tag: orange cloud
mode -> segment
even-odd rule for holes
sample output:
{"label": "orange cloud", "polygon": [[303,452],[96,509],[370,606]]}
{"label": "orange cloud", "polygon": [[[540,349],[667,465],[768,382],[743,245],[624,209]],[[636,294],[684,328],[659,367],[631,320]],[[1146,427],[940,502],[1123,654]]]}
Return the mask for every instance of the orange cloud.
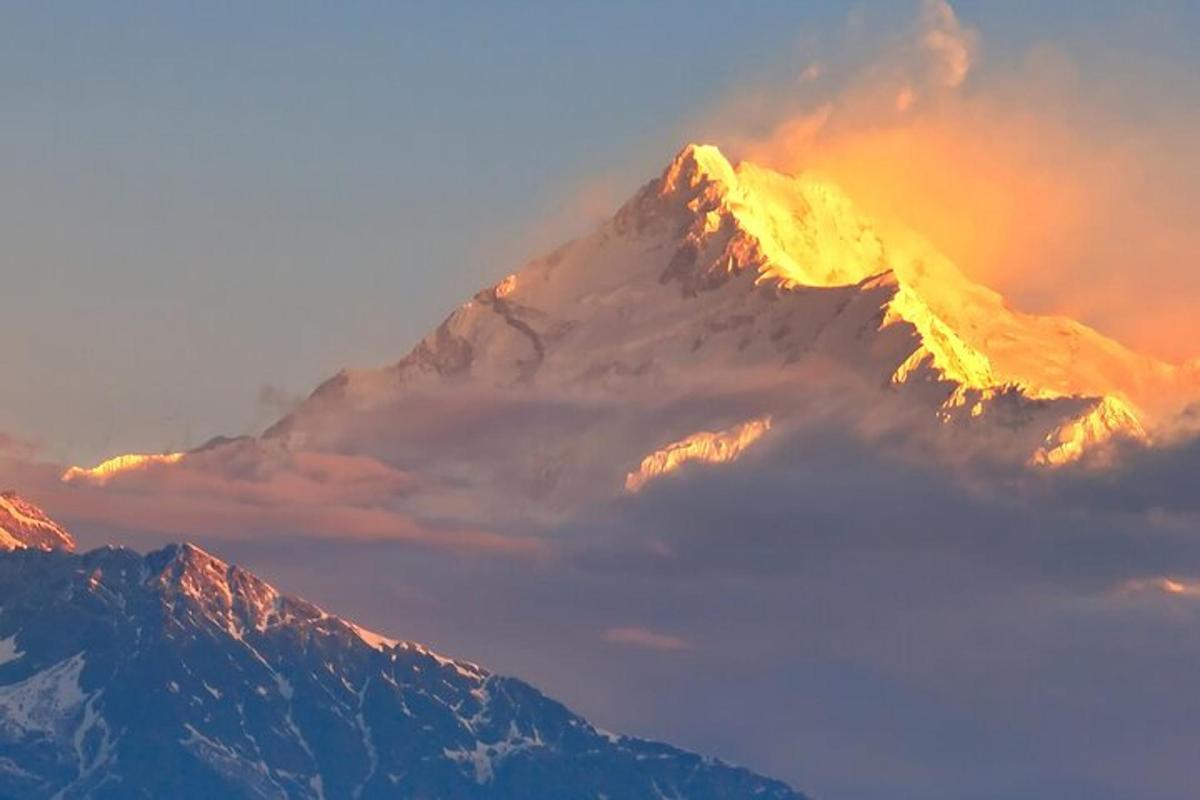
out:
{"label": "orange cloud", "polygon": [[37,447],[33,444],[24,440],[0,433],[0,460],[15,459],[21,459],[26,460],[31,459],[36,455]]}
{"label": "orange cloud", "polygon": [[921,45],[929,59],[932,81],[953,89],[963,83],[972,64],[977,34],[974,30],[963,27],[950,3],[945,0],[925,0],[922,7],[923,34],[921,38]]}
{"label": "orange cloud", "polygon": [[1200,598],[1200,581],[1161,576],[1152,578],[1132,579],[1121,584],[1117,591],[1119,596],[1140,595],[1145,593],[1188,598]]}
{"label": "orange cloud", "polygon": [[1000,291],[1022,310],[1072,315],[1135,348],[1175,361],[1200,356],[1200,272],[1193,267],[1200,255],[1200,236],[1192,223],[1200,209],[1200,169],[1190,137],[1197,121],[1186,102],[1152,119],[1133,111],[1125,96],[1140,97],[1138,85],[1118,86],[1098,75],[1090,84],[1067,54],[1042,45],[1032,47],[1023,60],[979,75],[977,33],[961,23],[945,0],[924,2],[906,41],[874,49],[882,55],[867,63],[841,65],[840,80],[824,80],[825,95],[812,86],[745,87],[721,102],[708,119],[709,135],[736,156],[788,172],[811,170],[835,181],[885,228],[890,224],[917,232],[974,279]]}
{"label": "orange cloud", "polygon": [[635,626],[621,626],[606,628],[601,637],[608,643],[666,652],[686,650],[692,648],[689,642],[677,636],[656,632],[643,627]]}
{"label": "orange cloud", "polygon": [[460,526],[436,528],[415,517],[389,508],[366,508],[343,504],[324,506],[257,505],[232,498],[226,500],[175,493],[115,495],[98,490],[82,490],[74,492],[49,493],[49,505],[74,524],[94,524],[157,536],[166,535],[182,539],[193,538],[199,532],[211,538],[262,539],[274,536],[336,539],[340,541],[388,541],[404,543],[427,550],[538,558],[549,554],[546,543],[534,537],[505,535],[481,529]]}

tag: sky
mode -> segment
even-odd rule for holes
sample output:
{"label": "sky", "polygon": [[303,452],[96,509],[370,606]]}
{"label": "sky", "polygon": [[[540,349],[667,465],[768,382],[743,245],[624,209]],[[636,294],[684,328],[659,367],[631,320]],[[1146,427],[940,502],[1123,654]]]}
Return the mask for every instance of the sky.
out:
{"label": "sky", "polygon": [[[1192,227],[1200,177],[1194,146],[1200,8],[1185,2],[900,2],[871,3],[441,4],[8,4],[0,14],[0,185],[1,487],[18,486],[74,530],[82,549],[117,542],[142,550],[186,537],[335,613],[528,680],[603,726],[711,753],[785,779],[819,798],[1178,800],[1194,795],[1200,600],[1200,508],[1192,497],[1200,450],[1187,436],[1116,451],[1111,470],[1086,463],[1033,479],[987,464],[938,461],[945,441],[905,427],[913,410],[834,379],[814,400],[818,377],[803,371],[768,386],[796,412],[736,465],[685,471],[640,493],[595,501],[584,513],[530,522],[494,498],[456,495],[461,463],[538,454],[533,442],[582,430],[596,448],[641,447],[665,428],[766,401],[757,383],[628,411],[635,397],[495,396],[488,387],[415,396],[347,425],[359,450],[281,452],[249,442],[200,453],[177,469],[135,472],[111,489],[60,482],[62,465],[123,452],[178,450],[217,435],[258,432],[339,367],[394,362],[462,300],[608,215],[691,139],[782,169],[828,172],[869,211],[910,226],[1021,309],[1068,313],[1164,359],[1200,356],[1200,276]],[[408,501],[424,446],[470,524]]]}
{"label": "sky", "polygon": [[[281,3],[131,4],[9,3],[0,26],[0,83],[6,108],[0,127],[0,236],[3,240],[0,333],[6,343],[0,430],[34,442],[60,460],[91,460],[117,452],[172,450],[201,443],[213,435],[254,432],[339,367],[394,361],[463,298],[609,213],[687,140],[713,138],[736,144],[803,108],[796,78],[817,63],[828,79],[854,74],[913,27],[918,3],[694,3],[609,3],[582,8],[535,2],[498,6]],[[1108,128],[1149,127],[1180,182],[1190,176],[1185,141],[1197,59],[1192,46],[1200,14],[1191,3],[959,3],[958,18],[976,40],[966,91],[1013,80],[1033,52],[1077,77],[1052,100],[1083,96]],[[1164,273],[1153,311],[1135,319],[1078,289],[1095,253],[1054,250],[1060,269],[1027,269],[1007,282],[991,258],[977,270],[1030,307],[1072,311],[1173,358],[1190,355],[1188,345],[1145,331],[1146,318],[1186,317],[1170,300],[1198,290],[1182,255],[1194,254],[1191,240],[1165,242],[1150,261],[1121,274]],[[955,199],[953,186],[926,193],[918,223],[946,235],[948,251],[973,263],[972,243],[952,240],[964,227],[938,222]],[[984,194],[972,211],[1012,216],[1014,199]],[[1005,269],[1045,249],[1044,235],[1005,253]],[[1090,217],[1061,239],[1091,239]],[[1084,140],[1075,121],[1065,134],[1068,149]],[[1070,166],[1072,180],[1095,166],[1083,158]],[[1144,181],[1163,188],[1160,172],[1141,170]],[[1072,292],[1043,275],[1070,275]],[[1060,206],[1091,192],[1054,194]],[[912,179],[901,175],[893,184],[908,197]],[[755,114],[744,113],[747,97],[763,98]],[[1190,193],[1177,214],[1190,219]],[[1011,239],[999,224],[991,239]]]}

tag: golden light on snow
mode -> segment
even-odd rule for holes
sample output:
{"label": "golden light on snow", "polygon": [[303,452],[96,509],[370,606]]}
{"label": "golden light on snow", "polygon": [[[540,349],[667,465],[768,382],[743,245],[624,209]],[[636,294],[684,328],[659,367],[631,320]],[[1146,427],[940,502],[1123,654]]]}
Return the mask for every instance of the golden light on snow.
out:
{"label": "golden light on snow", "polygon": [[[1142,131],[1092,130],[1048,110],[1058,105],[1049,99],[1041,109],[1018,101],[1008,92],[947,98],[930,88],[888,76],[849,94],[811,105],[778,121],[769,136],[726,134],[721,138],[745,160],[790,173],[819,173],[833,180],[884,228],[899,227],[918,232],[975,280],[1009,295],[1032,310],[1062,314],[1083,320],[1161,357],[1182,361],[1200,356],[1195,344],[1200,325],[1193,312],[1195,283],[1165,267],[1160,281],[1140,281],[1139,264],[1180,263],[1196,250],[1196,236],[1193,230],[1170,225],[1171,213],[1193,203],[1186,190],[1150,183],[1147,177],[1180,174],[1166,154],[1145,150]],[[947,80],[962,70],[947,60]],[[1191,294],[1171,293],[1170,285]]]}
{"label": "golden light on snow", "polygon": [[517,274],[509,274],[494,287],[494,296],[498,299],[502,299],[512,294],[515,290],[517,286]]}
{"label": "golden light on snow", "polygon": [[744,451],[764,436],[771,426],[771,418],[768,416],[748,421],[728,429],[716,432],[700,431],[647,455],[636,470],[628,474],[625,481],[625,488],[628,492],[636,493],[652,480],[677,470],[687,463],[698,462],[714,464],[729,463],[739,458]]}
{"label": "golden light on snow", "polygon": [[73,466],[62,473],[61,480],[68,483],[79,482],[102,486],[120,474],[143,470],[155,465],[174,464],[182,459],[186,453],[178,452],[161,454],[124,454],[106,460],[92,468]]}
{"label": "golden light on snow", "polygon": [[1113,397],[1105,397],[1088,413],[1065,424],[1048,436],[1044,444],[1034,455],[1031,461],[1034,465],[1054,467],[1078,461],[1087,452],[1096,446],[1110,440],[1118,433],[1135,440],[1144,441],[1148,437],[1136,416],[1124,403]]}
{"label": "golden light on snow", "polygon": [[[732,166],[715,146],[690,146],[663,176],[662,192],[676,192],[685,180],[694,187],[707,180],[702,200],[735,234],[724,247],[729,270],[756,268],[758,282],[793,287],[827,287],[857,285],[870,280],[893,280],[900,289],[885,311],[884,324],[912,325],[921,339],[922,349],[898,368],[893,382],[904,383],[913,372],[926,365],[966,387],[982,391],[1014,384],[1035,398],[1092,397],[1106,401],[1094,416],[1095,423],[1118,422],[1133,439],[1142,437],[1142,420],[1153,422],[1158,415],[1175,412],[1180,398],[1200,393],[1200,370],[1161,361],[1139,354],[1068,318],[1024,314],[1013,310],[1002,295],[968,278],[953,261],[912,230],[891,218],[883,220],[866,212],[843,187],[844,169],[831,175],[811,168],[789,175],[745,161]],[[722,227],[707,218],[692,234],[698,251],[703,252]],[[1098,431],[1086,426],[1067,435],[1094,441]],[[1070,441],[1063,444],[1047,461],[1069,460]],[[970,229],[970,220],[956,219]]]}

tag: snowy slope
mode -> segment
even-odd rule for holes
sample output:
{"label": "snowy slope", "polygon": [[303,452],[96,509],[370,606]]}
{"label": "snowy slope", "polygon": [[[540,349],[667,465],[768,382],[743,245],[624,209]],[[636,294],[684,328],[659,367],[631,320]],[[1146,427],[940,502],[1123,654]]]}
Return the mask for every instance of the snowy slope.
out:
{"label": "snowy slope", "polygon": [[566,800],[684,797],[700,800],[802,797],[778,782],[659,744],[605,733],[518,680],[365,631],[187,544],[146,555],[110,548],[79,555],[24,550],[0,555],[0,672],[0,797],[127,798],[394,798]]}
{"label": "snowy slope", "polygon": [[48,517],[40,508],[13,492],[0,492],[0,551],[28,548],[73,550],[76,546],[73,537],[64,529]]}

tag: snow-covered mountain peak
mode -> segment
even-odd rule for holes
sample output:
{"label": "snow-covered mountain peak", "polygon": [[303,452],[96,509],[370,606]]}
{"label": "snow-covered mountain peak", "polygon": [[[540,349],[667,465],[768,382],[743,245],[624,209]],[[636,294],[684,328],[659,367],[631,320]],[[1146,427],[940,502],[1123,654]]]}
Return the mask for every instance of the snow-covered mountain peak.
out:
{"label": "snow-covered mountain peak", "polygon": [[[1200,369],[1180,367],[1138,355],[1073,320],[1014,312],[996,292],[973,282],[923,238],[890,220],[873,219],[830,179],[811,171],[790,175],[744,161],[734,163],[712,145],[687,145],[596,230],[531,261],[466,300],[397,362],[377,369],[342,369],[254,443],[223,442],[174,462],[103,473],[103,480],[121,482],[177,466],[207,469],[247,459],[274,465],[274,454],[306,450],[367,455],[419,478],[412,493],[393,498],[397,505],[438,516],[477,515],[499,504],[517,517],[565,514],[583,502],[625,491],[632,475],[669,472],[678,463],[730,463],[744,452],[835,414],[846,429],[876,431],[883,417],[924,442],[917,457],[982,458],[1052,467],[1074,460],[1114,438],[1153,440],[1155,420],[1168,418],[1200,392]],[[744,440],[739,433],[748,422],[771,418],[771,428]]]}
{"label": "snow-covered mountain peak", "polygon": [[[1117,435],[1143,437],[1140,400],[1151,388],[1172,386],[1173,368],[1141,358],[1073,321],[1017,314],[995,293],[970,281],[920,237],[868,217],[835,183],[811,171],[789,176],[745,161],[734,164],[712,145],[689,145],[596,231],[531,262],[468,300],[399,362],[384,369],[344,371],[323,385],[293,414],[270,429],[266,437],[304,447],[345,449],[356,415],[407,414],[406,399],[450,385],[486,392],[517,389],[546,396],[597,391],[620,397],[627,414],[671,402],[691,403],[697,382],[717,387],[740,386],[773,374],[783,383],[808,370],[847,373],[861,386],[891,389],[925,409],[930,422],[961,422],[1007,452],[1038,464],[1058,464],[1068,453],[1077,458],[1075,422],[1087,416],[1085,448]],[[637,445],[647,434],[631,434],[628,444],[610,443],[622,463],[606,465],[598,480],[617,489],[645,458],[673,444],[769,415],[783,424],[796,412],[784,402],[762,400],[748,397],[745,407],[652,432],[648,448]],[[547,467],[544,461],[529,466],[537,493],[561,486],[570,467]],[[394,445],[370,452],[408,468],[427,461],[393,438]],[[477,469],[480,449],[451,474]],[[586,440],[586,425],[568,434]],[[991,435],[1018,428],[1021,436]]]}
{"label": "snow-covered mountain peak", "polygon": [[394,639],[378,634],[350,621],[330,614],[313,604],[299,598],[283,594],[270,584],[246,569],[226,562],[194,544],[181,542],[147,554],[144,561],[144,584],[174,607],[179,603],[194,612],[193,619],[204,619],[223,632],[240,639],[252,631],[261,634],[273,629],[283,628],[351,640],[376,650],[386,652],[396,648],[421,654],[457,671],[481,679],[488,673],[476,665],[441,656],[414,642]]}
{"label": "snow-covered mountain peak", "polygon": [[[733,165],[716,146],[691,144],[682,149],[657,180],[652,182],[618,214],[618,220],[631,214],[643,223],[635,227],[639,233],[653,226],[645,221],[671,217],[684,237],[683,245],[699,250],[718,244],[724,273],[754,267],[761,280],[796,286],[850,286],[891,268],[880,239],[869,222],[837,186],[814,174],[784,175],[743,161]],[[624,233],[629,226],[618,225],[618,233]]]}
{"label": "snow-covered mountain peak", "polygon": [[737,178],[733,165],[715,145],[692,143],[682,148],[663,172],[660,190],[663,194],[692,191],[704,183],[714,184],[720,189],[736,186]]}
{"label": "snow-covered mountain peak", "polygon": [[[716,285],[716,275],[752,268],[757,282],[793,288],[865,285],[874,277],[889,272],[898,287],[898,298],[888,315],[905,318],[917,327],[928,344],[933,327],[956,340],[958,355],[942,364],[975,388],[1013,384],[1040,398],[1074,396],[1111,397],[1149,421],[1171,416],[1190,399],[1200,396],[1200,372],[1194,364],[1172,365],[1131,351],[1072,319],[1015,312],[998,293],[974,282],[923,237],[892,220],[878,220],[865,213],[835,182],[814,171],[784,174],[743,160],[733,167],[733,175],[717,167],[702,173],[721,175],[720,180],[702,181],[686,208],[692,214],[684,247],[702,254],[704,277],[684,284],[689,289]],[[702,163],[730,164],[713,147]],[[962,363],[967,350],[975,365],[965,373],[951,366]],[[689,151],[685,149],[664,175],[663,184]]]}
{"label": "snow-covered mountain peak", "polygon": [[197,545],[188,542],[169,545],[146,556],[146,562],[151,574],[147,581],[152,581],[164,586],[178,585],[182,580],[201,578],[206,581],[227,582],[230,574],[236,569]]}
{"label": "snow-covered mountain peak", "polygon": [[193,545],[186,544],[172,546],[146,556],[146,566],[149,573],[145,583],[169,602],[182,604],[236,637],[241,637],[246,629],[263,630],[280,616],[281,607],[279,595],[268,585],[248,573],[231,566]]}
{"label": "snow-covered mountain peak", "polygon": [[[929,241],[893,220],[876,220],[864,212],[835,182],[811,170],[788,175],[743,160],[734,166],[713,146],[688,146],[677,156],[654,187],[657,194],[683,199],[685,242],[671,273],[683,277],[686,291],[719,285],[721,275],[752,268],[757,280],[792,288],[851,286],[889,270],[905,290],[907,307],[921,306],[921,317],[935,316],[941,325],[986,360],[996,382],[1018,384],[1035,396],[1114,396],[1140,414],[1155,418],[1175,413],[1186,400],[1200,395],[1200,373],[1194,365],[1177,366],[1137,354],[1072,319],[1016,313],[997,293],[970,280]],[[692,261],[692,252],[699,254],[692,274],[679,263]]]}
{"label": "snow-covered mountain peak", "polygon": [[[144,583],[168,602],[179,602],[235,637],[242,637],[248,629],[261,632],[275,626],[318,622],[329,617],[317,607],[301,600],[281,595],[274,587],[245,569],[225,562],[192,543],[184,543],[170,546],[147,555],[145,561],[147,576]],[[347,631],[350,623],[340,623]]]}
{"label": "snow-covered mountain peak", "polygon": [[46,550],[59,549],[71,551],[75,549],[75,542],[70,533],[52,519],[39,507],[12,491],[0,492],[0,551],[29,548]]}

